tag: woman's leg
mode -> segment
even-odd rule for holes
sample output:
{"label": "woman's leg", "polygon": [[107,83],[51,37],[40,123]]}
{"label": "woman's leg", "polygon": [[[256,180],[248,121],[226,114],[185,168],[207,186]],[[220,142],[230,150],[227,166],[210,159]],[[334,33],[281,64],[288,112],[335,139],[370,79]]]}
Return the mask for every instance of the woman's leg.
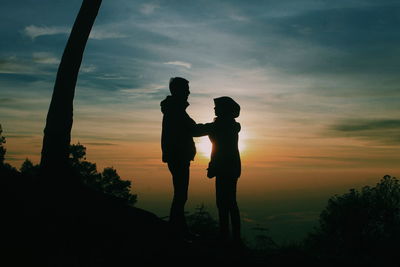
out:
{"label": "woman's leg", "polygon": [[240,213],[236,198],[236,191],[238,178],[233,178],[235,179],[229,179],[229,213],[231,221],[232,227],[232,236],[235,241],[240,241],[241,239],[241,224]]}
{"label": "woman's leg", "polygon": [[219,220],[219,225],[220,235],[221,239],[225,240],[229,239],[229,209],[227,192],[225,183],[226,181],[227,180],[222,177],[218,177],[217,175],[216,180],[216,202],[218,210]]}

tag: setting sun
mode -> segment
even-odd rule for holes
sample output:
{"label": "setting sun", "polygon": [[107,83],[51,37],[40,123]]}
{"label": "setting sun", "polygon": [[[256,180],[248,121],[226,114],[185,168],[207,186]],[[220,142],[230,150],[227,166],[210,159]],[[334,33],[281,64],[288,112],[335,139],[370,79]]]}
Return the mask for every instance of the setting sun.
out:
{"label": "setting sun", "polygon": [[[204,136],[196,139],[196,148],[200,155],[201,155],[204,157],[209,158],[211,154],[212,146],[212,144],[208,136]],[[245,143],[243,140],[242,136],[240,136],[239,139],[239,144],[238,142],[239,150],[241,152],[242,154],[246,147]]]}
{"label": "setting sun", "polygon": [[212,146],[211,141],[210,141],[208,136],[203,137],[199,138],[196,141],[196,148],[199,153],[200,154],[205,157],[207,158],[210,157],[211,153]]}

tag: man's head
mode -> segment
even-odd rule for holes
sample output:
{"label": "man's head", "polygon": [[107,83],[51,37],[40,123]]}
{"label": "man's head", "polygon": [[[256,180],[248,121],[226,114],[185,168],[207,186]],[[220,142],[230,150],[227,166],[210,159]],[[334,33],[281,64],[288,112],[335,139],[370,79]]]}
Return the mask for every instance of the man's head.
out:
{"label": "man's head", "polygon": [[169,86],[170,91],[173,96],[181,98],[187,100],[190,93],[189,88],[189,81],[183,78],[179,77],[174,77],[170,79]]}

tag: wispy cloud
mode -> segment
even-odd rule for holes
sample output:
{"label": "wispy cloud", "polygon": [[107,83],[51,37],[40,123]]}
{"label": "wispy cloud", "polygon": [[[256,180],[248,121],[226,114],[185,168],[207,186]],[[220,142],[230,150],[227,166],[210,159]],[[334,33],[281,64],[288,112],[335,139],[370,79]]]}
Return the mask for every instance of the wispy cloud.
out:
{"label": "wispy cloud", "polygon": [[186,62],[180,61],[168,61],[170,62],[166,62],[163,64],[169,65],[173,65],[181,67],[185,67],[185,68],[189,69],[193,66],[191,64]]}
{"label": "wispy cloud", "polygon": [[85,73],[89,73],[93,72],[97,69],[95,65],[85,65],[81,67],[80,70],[80,71]]}
{"label": "wispy cloud", "polygon": [[128,36],[126,35],[118,32],[112,31],[110,31],[106,29],[94,29],[91,33],[89,37],[89,38],[98,40],[111,39],[115,39],[124,38]]}
{"label": "wispy cloud", "polygon": [[246,22],[250,20],[248,17],[234,13],[228,16],[230,17],[230,18],[235,21],[242,22]]}
{"label": "wispy cloud", "polygon": [[336,135],[360,139],[365,140],[369,140],[377,142],[380,144],[393,145],[400,145],[400,120],[396,119],[364,119],[356,120],[345,120],[337,123],[331,126],[330,129]]}
{"label": "wispy cloud", "polygon": [[121,89],[120,91],[121,93],[134,94],[144,94],[153,93],[157,92],[162,89],[165,89],[166,86],[165,85],[151,84],[145,87],[135,88],[133,88]]}
{"label": "wispy cloud", "polygon": [[34,62],[42,64],[59,64],[60,61],[61,60],[52,54],[47,52],[34,52],[33,54],[33,58]]}
{"label": "wispy cloud", "polygon": [[18,139],[31,138],[35,136],[33,135],[26,135],[18,134],[16,135],[5,135],[6,138],[13,138]]}
{"label": "wispy cloud", "polygon": [[55,26],[39,26],[31,25],[26,27],[25,27],[24,31],[23,31],[25,35],[29,36],[30,38],[34,39],[40,36],[52,35],[61,34],[65,34],[69,33],[71,29],[67,27]]}
{"label": "wispy cloud", "polygon": [[400,120],[392,119],[378,119],[374,120],[354,121],[349,121],[343,122],[333,126],[334,129],[338,131],[345,132],[363,132],[371,130],[381,130],[400,129]]}
{"label": "wispy cloud", "polygon": [[112,143],[108,143],[92,142],[87,142],[89,143],[85,143],[85,145],[100,146],[117,146],[117,144]]}
{"label": "wispy cloud", "polygon": [[30,75],[35,74],[49,74],[45,69],[49,66],[54,66],[60,63],[60,59],[53,54],[48,52],[33,52],[31,56],[19,57],[15,56],[11,56],[4,58],[0,58],[0,73],[5,74],[26,74]]}
{"label": "wispy cloud", "polygon": [[[23,33],[29,37],[33,40],[41,36],[47,36],[61,34],[69,34],[71,29],[72,28],[61,26],[39,26],[31,25],[24,28]],[[128,36],[113,30],[110,30],[107,26],[99,26],[101,27],[94,28],[91,32],[89,38],[99,40],[109,39],[124,38]]]}
{"label": "wispy cloud", "polygon": [[11,56],[11,57],[0,59],[0,73],[7,74],[31,73],[35,73],[35,69],[30,65],[32,64],[27,64],[30,62],[26,62],[22,60],[21,60],[14,56]]}
{"label": "wispy cloud", "polygon": [[160,8],[160,6],[156,3],[145,3],[147,4],[143,4],[139,9],[139,10],[142,14],[147,15],[153,14],[156,9]]}
{"label": "wispy cloud", "polygon": [[105,80],[122,80],[127,78],[125,77],[120,75],[114,74],[104,74],[100,76],[95,77],[98,79]]}
{"label": "wispy cloud", "polygon": [[4,104],[11,103],[16,101],[16,99],[12,98],[0,98],[0,104]]}

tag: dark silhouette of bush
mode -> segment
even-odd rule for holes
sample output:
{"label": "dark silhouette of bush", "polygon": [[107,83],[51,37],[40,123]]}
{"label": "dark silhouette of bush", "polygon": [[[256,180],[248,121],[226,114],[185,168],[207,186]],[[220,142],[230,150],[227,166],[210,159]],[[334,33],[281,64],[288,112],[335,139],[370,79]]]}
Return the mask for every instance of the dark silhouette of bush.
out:
{"label": "dark silhouette of bush", "polygon": [[22,164],[20,168],[20,172],[25,175],[28,176],[33,177],[37,177],[39,173],[39,170],[40,168],[38,164],[33,164],[33,162],[27,158],[26,158],[24,162]]}
{"label": "dark silhouette of bush", "polygon": [[6,142],[6,138],[2,135],[3,129],[2,131],[2,126],[0,123],[0,170],[1,168],[2,172],[13,173],[17,172],[17,170],[9,164],[5,162],[5,157],[7,149],[6,149],[4,145]]}
{"label": "dark silhouette of bush", "polygon": [[194,233],[199,234],[202,239],[215,239],[218,235],[219,232],[218,227],[218,223],[206,209],[206,208],[203,204],[195,208],[195,212],[186,216],[187,222],[189,227]]}
{"label": "dark silhouette of bush", "polygon": [[2,145],[7,142],[6,141],[6,140],[4,136],[2,136],[2,127],[0,123],[0,165],[4,164],[5,155],[6,151],[5,147]]}
{"label": "dark silhouette of bush", "polygon": [[131,181],[122,180],[115,169],[111,167],[104,168],[103,173],[98,173],[96,164],[86,161],[86,147],[79,143],[70,146],[69,160],[72,167],[82,179],[83,183],[90,187],[103,193],[117,197],[123,200],[130,205],[134,205],[137,201],[137,195],[131,193]]}
{"label": "dark silhouette of bush", "polygon": [[267,251],[276,249],[278,246],[274,240],[268,235],[269,230],[268,228],[262,227],[258,225],[258,226],[252,228],[252,230],[256,231],[257,233],[254,237],[254,249],[260,251]]}
{"label": "dark silhouette of bush", "polygon": [[[131,193],[131,182],[124,180],[118,175],[117,170],[112,167],[105,167],[102,173],[98,173],[96,164],[86,161],[86,147],[79,143],[70,146],[69,162],[75,173],[85,185],[95,190],[118,198],[130,205],[134,205],[137,201],[137,195]],[[34,164],[27,158],[23,163],[20,169],[21,173],[32,178],[33,178],[39,175],[40,167],[38,164]]]}
{"label": "dark silhouette of bush", "polygon": [[400,185],[399,180],[386,174],[375,187],[365,186],[360,190],[352,189],[347,193],[343,195],[336,195],[329,199],[327,207],[320,213],[319,225],[314,232],[310,234],[306,240],[306,245],[317,254],[320,258],[328,260],[334,263],[347,263],[367,265],[388,266],[397,261],[396,251],[400,242]]}

